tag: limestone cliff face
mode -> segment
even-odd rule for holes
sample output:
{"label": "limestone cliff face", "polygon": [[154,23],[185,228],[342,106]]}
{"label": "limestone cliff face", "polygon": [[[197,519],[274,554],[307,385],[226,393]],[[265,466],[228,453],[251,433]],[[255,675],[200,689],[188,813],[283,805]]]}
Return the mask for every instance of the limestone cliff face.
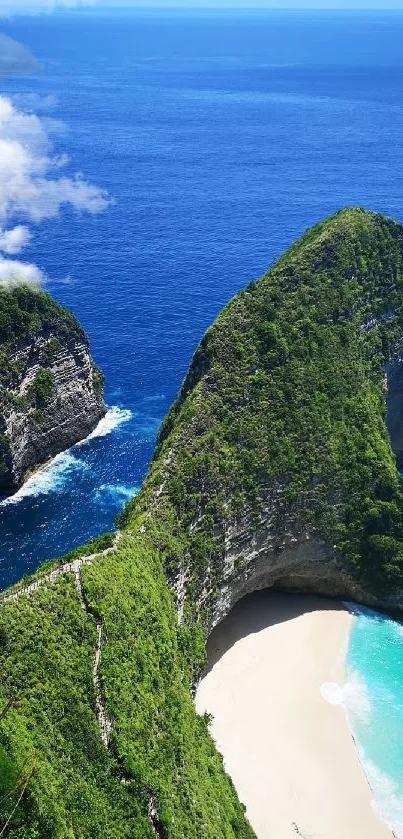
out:
{"label": "limestone cliff face", "polygon": [[285,517],[283,526],[273,530],[268,523],[272,511],[267,509],[267,519],[263,518],[258,526],[247,519],[233,526],[231,536],[226,546],[220,590],[211,590],[206,580],[205,598],[209,605],[205,625],[207,635],[227,616],[235,604],[246,595],[258,590],[270,588],[292,593],[310,593],[340,600],[353,601],[367,606],[402,614],[402,590],[398,589],[387,592],[380,592],[356,577],[350,568],[338,558],[335,544],[325,538],[319,533]]}
{"label": "limestone cliff face", "polygon": [[[219,593],[210,590],[207,582],[202,600],[211,601],[205,628],[208,634],[231,610],[238,600],[254,591],[273,587],[283,591],[313,594],[360,603],[370,607],[388,610],[399,615],[403,613],[403,593],[401,585],[380,588],[354,573],[346,557],[341,558],[334,541],[304,521],[303,509],[296,503],[291,506],[284,504],[284,485],[280,482],[264,493],[265,497],[258,520],[249,512],[227,523],[225,537],[222,567],[222,583]],[[400,470],[403,464],[403,358],[399,354],[385,366],[384,390],[386,407],[386,421],[392,449]],[[341,507],[341,497],[334,499],[334,506]],[[186,595],[177,589],[178,602]],[[378,323],[374,319],[372,329],[378,328]]]}
{"label": "limestone cliff face", "polygon": [[[231,301],[202,339],[178,398],[162,426],[156,451],[141,492],[125,509],[113,550],[97,554],[94,546],[81,549],[83,561],[68,559],[38,572],[38,580],[5,597],[0,608],[0,666],[3,708],[9,703],[12,713],[0,720],[0,739],[20,767],[29,755],[41,754],[27,798],[11,802],[22,810],[16,834],[54,837],[71,834],[96,838],[173,836],[249,839],[253,836],[207,734],[206,721],[196,717],[189,690],[204,662],[204,637],[244,594],[264,586],[340,597],[403,613],[403,484],[397,468],[403,454],[403,224],[359,209],[347,209],[309,230],[264,277],[252,283]],[[21,409],[40,437],[56,425],[58,389],[69,419],[77,381],[81,381],[78,411],[89,397],[84,386],[92,377],[78,324],[45,299],[27,297],[24,291],[4,301],[0,290],[1,382],[8,395],[6,422]],[[99,708],[113,725],[106,739]],[[74,708],[73,721],[67,719],[61,708]],[[109,755],[102,749],[108,738]]]}
{"label": "limestone cliff face", "polygon": [[[87,436],[105,413],[102,375],[95,365],[90,355],[87,337],[82,329],[68,312],[65,320],[61,315],[63,310],[54,304],[56,317],[52,320],[52,303],[46,294],[48,311],[36,313],[28,335],[18,338],[18,331],[2,347],[0,367],[3,382],[0,392],[0,428],[1,456],[0,489],[7,492],[16,490],[32,471],[60,452]],[[37,293],[36,310],[41,307],[41,294]],[[20,310],[24,311],[22,302]]]}
{"label": "limestone cliff face", "polygon": [[[238,601],[252,592],[269,588],[292,593],[314,594],[340,600],[350,601],[401,615],[403,611],[403,593],[401,587],[379,590],[369,582],[359,577],[349,563],[341,560],[335,542],[325,536],[315,528],[306,525],[299,510],[284,509],[281,516],[277,518],[275,506],[269,498],[262,511],[259,521],[250,513],[226,523],[226,536],[222,554],[202,574],[197,603],[197,614],[202,617],[207,636],[229,613]],[[183,620],[190,592],[194,591],[192,561],[190,557],[170,579],[177,605],[179,623]]]}
{"label": "limestone cliff face", "polygon": [[349,599],[402,613],[403,609],[403,485],[396,466],[403,458],[403,226],[385,217],[349,208],[308,231],[265,276],[235,296],[200,342],[178,399],[163,424],[152,466],[142,492],[130,507],[178,535],[176,546],[170,545],[165,558],[166,573],[176,596],[179,620],[200,616],[208,632],[226,615],[238,599],[258,588],[271,587]]}

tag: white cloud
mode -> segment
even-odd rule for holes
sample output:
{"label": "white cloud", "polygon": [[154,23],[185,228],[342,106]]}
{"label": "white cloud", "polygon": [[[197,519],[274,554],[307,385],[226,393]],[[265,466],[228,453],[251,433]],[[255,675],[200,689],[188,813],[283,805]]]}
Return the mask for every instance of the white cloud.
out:
{"label": "white cloud", "polygon": [[[13,75],[17,73],[35,73],[40,71],[41,66],[32,55],[28,49],[21,44],[11,38],[0,33],[0,75]],[[2,11],[2,2],[0,1],[0,15]]]}
{"label": "white cloud", "polygon": [[[37,223],[57,216],[63,206],[69,205],[79,212],[97,213],[105,209],[111,201],[106,193],[88,182],[79,173],[71,177],[61,173],[61,169],[69,162],[67,155],[53,155],[50,135],[61,131],[61,123],[20,110],[9,98],[0,95],[0,252],[13,255],[19,253],[29,243],[31,236],[29,229],[21,223],[22,219]],[[0,282],[8,282],[19,273],[25,281],[37,282],[43,279],[43,273],[34,266],[6,259],[0,255]],[[9,228],[14,219],[19,222],[16,226]]]}
{"label": "white cloud", "polygon": [[0,230],[0,250],[7,254],[14,255],[19,253],[28,245],[32,238],[32,235],[29,229],[23,225],[18,225],[11,229],[3,231]]}
{"label": "white cloud", "polygon": [[33,284],[38,285],[42,284],[45,279],[43,272],[35,265],[15,260],[5,259],[0,253],[0,284],[9,287],[23,283]]}
{"label": "white cloud", "polygon": [[106,194],[96,187],[88,183],[79,175],[72,177],[55,177],[55,172],[65,163],[65,159],[52,155],[50,141],[46,129],[49,125],[33,114],[28,114],[16,109],[12,102],[4,96],[0,96],[0,224],[19,214],[35,222],[56,216],[63,204],[69,204],[78,210],[96,213],[106,208],[109,202]]}

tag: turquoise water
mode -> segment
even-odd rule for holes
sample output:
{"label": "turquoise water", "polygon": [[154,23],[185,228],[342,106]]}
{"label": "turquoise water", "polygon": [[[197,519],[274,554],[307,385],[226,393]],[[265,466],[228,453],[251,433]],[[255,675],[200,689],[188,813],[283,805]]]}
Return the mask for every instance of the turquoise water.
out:
{"label": "turquoise water", "polygon": [[347,682],[344,688],[344,701],[363,766],[374,794],[377,808],[394,830],[399,839],[403,836],[403,625],[370,610],[353,608],[356,616],[350,636],[347,657]]}

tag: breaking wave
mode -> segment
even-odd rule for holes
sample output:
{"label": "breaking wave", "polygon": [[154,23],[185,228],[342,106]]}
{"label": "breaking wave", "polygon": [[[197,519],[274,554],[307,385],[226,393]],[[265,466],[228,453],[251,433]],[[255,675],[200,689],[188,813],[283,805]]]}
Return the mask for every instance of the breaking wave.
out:
{"label": "breaking wave", "polygon": [[[117,406],[112,406],[93,431],[84,439],[68,450],[59,454],[47,465],[42,468],[31,477],[25,483],[15,494],[0,501],[0,508],[19,503],[25,499],[62,490],[70,479],[73,473],[88,470],[89,466],[81,457],[77,457],[74,453],[91,440],[99,437],[103,437],[111,433],[123,423],[129,421],[132,417],[132,412],[126,409],[122,409]],[[120,501],[123,497],[128,498],[135,494],[137,488],[112,487],[120,496]]]}
{"label": "breaking wave", "polygon": [[371,711],[370,700],[367,687],[364,681],[357,672],[353,672],[343,686],[336,683],[324,683],[321,687],[321,693],[324,699],[331,704],[343,707],[345,711],[351,713],[365,723],[369,721]]}
{"label": "breaking wave", "polygon": [[48,494],[53,491],[62,489],[70,478],[72,472],[82,470],[88,468],[86,463],[82,460],[74,456],[69,450],[58,455],[46,466],[29,478],[23,486],[13,495],[0,501],[0,507],[16,504],[27,498],[44,494]]}
{"label": "breaking wave", "polygon": [[131,420],[133,415],[131,411],[127,409],[123,409],[117,406],[111,406],[108,410],[104,417],[100,421],[94,430],[83,440],[78,443],[76,447],[82,446],[91,440],[99,437],[103,437],[109,434],[122,424]]}
{"label": "breaking wave", "polygon": [[342,688],[324,685],[322,692],[326,699],[344,705],[357,748],[361,763],[374,797],[373,806],[378,815],[387,823],[394,836],[403,839],[403,734],[401,722],[403,711],[403,692],[401,676],[403,665],[403,629],[402,624],[371,609],[348,603],[347,606],[356,617],[350,634],[347,661],[348,680]]}
{"label": "breaking wave", "polygon": [[358,748],[360,760],[372,791],[375,797],[372,803],[373,808],[378,815],[387,825],[397,839],[403,839],[403,799],[397,783],[394,782],[391,777],[381,771],[373,762],[366,758],[365,754],[361,748]]}

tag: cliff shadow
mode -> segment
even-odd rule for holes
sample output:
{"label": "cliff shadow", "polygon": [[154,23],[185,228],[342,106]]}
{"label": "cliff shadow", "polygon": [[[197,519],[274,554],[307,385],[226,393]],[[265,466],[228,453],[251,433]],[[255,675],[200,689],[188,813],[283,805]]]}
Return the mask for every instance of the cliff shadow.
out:
{"label": "cliff shadow", "polygon": [[207,642],[207,664],[203,672],[203,677],[207,675],[224,654],[241,639],[267,628],[299,617],[309,612],[321,611],[325,610],[340,611],[345,609],[340,602],[312,595],[294,594],[283,593],[272,589],[264,589],[247,595],[238,602],[224,619],[211,633]]}
{"label": "cliff shadow", "polygon": [[387,386],[387,397],[386,401],[387,415],[387,427],[393,451],[395,455],[398,468],[402,470],[403,462],[403,364],[400,359],[390,363],[386,366]]}

